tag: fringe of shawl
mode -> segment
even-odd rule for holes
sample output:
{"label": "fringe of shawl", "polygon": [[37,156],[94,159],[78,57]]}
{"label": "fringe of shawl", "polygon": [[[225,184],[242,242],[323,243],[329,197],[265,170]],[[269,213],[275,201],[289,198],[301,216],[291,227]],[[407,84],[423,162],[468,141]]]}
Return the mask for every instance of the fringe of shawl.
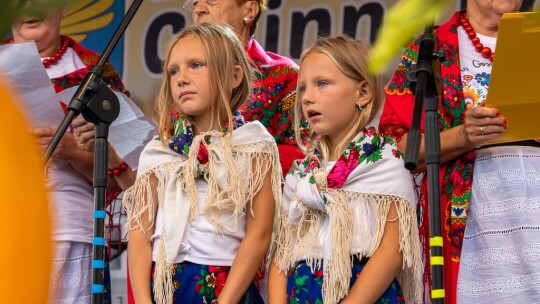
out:
{"label": "fringe of shawl", "polygon": [[[187,160],[180,173],[179,180],[182,188],[189,196],[191,205],[190,210],[190,220],[194,219],[199,215],[197,190],[195,184],[195,177],[199,164],[196,158],[199,150],[198,146],[202,143],[207,148],[209,161],[204,167],[205,175],[208,185],[203,212],[214,226],[216,232],[223,231],[225,227],[221,217],[223,213],[228,212],[233,213],[226,221],[234,224],[232,231],[238,229],[239,218],[245,214],[245,207],[249,203],[251,215],[253,213],[251,207],[253,199],[262,187],[267,173],[271,174],[272,189],[275,201],[279,203],[275,208],[280,208],[281,192],[281,169],[279,161],[277,148],[274,143],[265,141],[241,145],[235,145],[233,152],[230,136],[223,136],[219,138],[220,143],[207,143],[203,140],[203,136],[197,136],[194,140]],[[226,184],[220,183],[219,178],[222,174],[226,174]],[[211,134],[218,135],[222,133]]]}
{"label": "fringe of shawl", "polygon": [[[126,235],[129,231],[136,230],[145,232],[153,226],[155,218],[155,204],[164,202],[165,186],[167,180],[171,175],[175,167],[179,165],[179,162],[167,162],[153,168],[138,177],[133,186],[126,190],[123,201],[123,205],[127,214],[127,221],[125,225]],[[167,263],[165,244],[162,240],[159,249],[155,268],[154,295],[156,303],[161,304],[173,303],[173,296],[174,288],[172,278],[174,268],[174,264]],[[158,184],[156,189],[158,203],[154,201],[154,195],[150,180],[152,176],[156,176]],[[149,224],[147,230],[142,223],[142,217],[145,212],[148,212],[148,220]]]}
{"label": "fringe of shawl", "polygon": [[[231,143],[231,136],[221,136],[218,132],[211,134],[219,136],[220,144],[208,143],[203,139],[207,134],[194,137],[188,158],[184,163],[180,161],[161,164],[149,170],[140,176],[132,187],[126,191],[123,202],[127,213],[126,231],[137,230],[145,231],[140,218],[147,210],[150,228],[155,218],[153,194],[150,183],[150,178],[153,174],[158,180],[157,192],[159,204],[165,203],[165,184],[177,166],[181,166],[177,178],[177,186],[182,188],[186,193],[190,201],[190,221],[198,217],[198,195],[196,183],[197,166],[201,166],[196,159],[201,142],[208,150],[208,162],[203,169],[208,184],[204,213],[213,224],[216,232],[224,231],[225,227],[221,220],[221,215],[226,212],[232,212],[232,216],[226,220],[233,223],[233,230],[238,229],[239,218],[245,213],[244,209],[249,202],[251,209],[253,199],[262,187],[267,173],[270,172],[273,195],[276,203],[276,212],[280,211],[281,193],[281,167],[279,161],[277,148],[274,142],[266,141],[241,145],[235,145],[233,151]],[[175,264],[167,263],[165,244],[162,237],[156,264],[154,279],[154,295],[157,304],[172,304],[174,289],[172,279]],[[226,187],[218,181],[218,176],[223,172],[219,169],[226,169]],[[271,259],[269,249],[266,259],[266,264]]]}
{"label": "fringe of shawl", "polygon": [[154,299],[157,304],[172,304],[173,302],[174,287],[173,280],[175,265],[174,263],[168,263],[166,255],[165,242],[161,241],[157,260],[155,264],[154,282],[153,286],[154,294]]}
{"label": "fringe of shawl", "polygon": [[[406,200],[400,197],[392,195],[360,193],[336,189],[324,189],[336,200],[327,204],[327,211],[330,221],[332,248],[330,257],[326,264],[323,275],[323,303],[337,303],[348,294],[353,261],[351,257],[353,247],[358,247],[360,252],[356,253],[359,257],[371,257],[379,247],[383,235],[388,213],[392,204],[396,205],[399,221],[399,236],[400,250],[403,254],[403,262],[402,267],[397,276],[404,293],[405,298],[408,303],[421,303],[422,299],[420,245],[418,239],[418,231],[415,211],[412,205]],[[320,268],[322,261],[322,252],[319,244],[318,235],[321,217],[325,215],[320,211],[309,209],[303,213],[298,225],[291,225],[288,221],[288,211],[282,211],[279,223],[275,262],[280,271],[287,273],[298,260],[306,259],[306,263],[313,268]],[[352,210],[355,203],[360,205],[360,214],[364,214],[369,218],[375,218],[376,226],[374,230],[366,229],[370,222],[356,222]],[[354,232],[360,233],[359,238],[362,244],[352,244]],[[366,232],[372,230],[372,235]]]}
{"label": "fringe of shawl", "polygon": [[[166,182],[176,166],[178,165],[178,162],[167,162],[153,168],[138,177],[133,186],[126,190],[123,197],[122,204],[126,211],[127,219],[125,226],[125,233],[134,230],[139,230],[143,232],[146,232],[142,224],[141,218],[145,212],[148,212],[149,228],[152,227],[155,217],[155,204],[164,201],[165,187]],[[154,195],[151,186],[150,179],[152,176],[156,176],[158,183],[156,191],[158,202],[154,202]]]}

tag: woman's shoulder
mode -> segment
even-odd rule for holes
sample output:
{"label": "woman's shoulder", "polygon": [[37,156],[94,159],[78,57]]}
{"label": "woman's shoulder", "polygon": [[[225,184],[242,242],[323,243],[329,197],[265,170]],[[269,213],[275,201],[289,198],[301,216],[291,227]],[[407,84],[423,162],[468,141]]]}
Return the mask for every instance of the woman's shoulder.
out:
{"label": "woman's shoulder", "polygon": [[251,39],[247,49],[247,53],[250,58],[257,67],[257,68],[266,70],[271,69],[278,68],[288,68],[292,72],[296,73],[298,70],[298,65],[291,59],[287,57],[268,51],[264,50],[260,44],[254,39]]}
{"label": "woman's shoulder", "polygon": [[98,62],[100,55],[98,52],[89,49],[85,47],[80,44],[75,40],[72,38],[68,36],[62,36],[62,38],[67,40],[70,46],[81,59],[85,65],[89,66],[94,65]]}

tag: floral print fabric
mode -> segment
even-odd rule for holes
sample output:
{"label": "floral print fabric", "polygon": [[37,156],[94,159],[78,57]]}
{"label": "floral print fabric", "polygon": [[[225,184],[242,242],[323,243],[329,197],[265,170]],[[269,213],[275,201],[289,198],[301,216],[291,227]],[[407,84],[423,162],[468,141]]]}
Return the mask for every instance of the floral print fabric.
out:
{"label": "floral print fabric", "polygon": [[[299,262],[292,270],[287,282],[287,299],[289,304],[323,304],[322,291],[323,273],[322,269],[316,268],[312,270],[305,262]],[[405,303],[404,295],[398,282],[395,278],[390,285],[375,303],[378,304],[390,304],[392,303],[401,304]],[[352,270],[352,276],[349,280],[351,289],[360,274],[364,266],[359,263],[354,263]]]}
{"label": "floral print fabric", "polygon": [[[382,154],[385,148],[389,145],[395,145],[395,140],[390,137],[380,136],[375,128],[371,127],[363,130],[357,138],[349,144],[344,152],[340,157],[327,175],[327,187],[335,189],[340,188],[344,185],[350,173],[361,164],[375,163],[383,158]],[[291,168],[290,173],[295,173],[298,177],[302,178],[315,169],[320,168],[319,159],[315,156],[305,158],[302,162],[295,162]],[[400,158],[401,154],[395,147],[391,151],[395,158]],[[312,176],[310,183],[315,185],[315,180]],[[299,170],[299,165],[305,169]]]}
{"label": "floral print fabric", "polygon": [[[296,64],[288,58],[266,51],[260,46],[256,40],[252,39],[248,42],[247,53],[255,69],[253,90],[248,104],[244,106],[240,109],[246,121],[251,121],[258,120],[266,127],[268,131],[275,139],[277,144],[295,144],[293,111],[296,95],[296,89],[298,68]],[[303,120],[303,127],[307,133],[307,122]]]}
{"label": "floral print fabric", "polygon": [[[217,266],[201,265],[189,262],[183,262],[175,265],[173,276],[173,285],[174,289],[173,298],[173,303],[178,304],[197,304],[201,303],[208,304],[212,303],[217,300],[225,284],[231,267],[227,266]],[[255,284],[256,283],[252,283],[244,294],[239,303],[244,304],[265,304]],[[151,287],[153,290],[154,282],[155,262],[152,266]],[[153,293],[151,291],[153,304],[155,303]]]}

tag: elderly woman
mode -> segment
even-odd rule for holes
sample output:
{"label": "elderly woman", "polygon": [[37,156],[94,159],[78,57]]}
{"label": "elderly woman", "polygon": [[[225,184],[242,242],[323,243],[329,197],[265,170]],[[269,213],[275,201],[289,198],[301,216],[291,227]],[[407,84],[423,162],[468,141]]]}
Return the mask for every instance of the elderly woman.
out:
{"label": "elderly woman", "polygon": [[[90,303],[91,295],[91,284],[94,194],[92,185],[93,167],[93,153],[85,151],[78,143],[72,131],[66,133],[57,147],[47,168],[47,183],[50,189],[52,223],[54,223],[52,236],[55,253],[53,257],[51,276],[51,289],[49,303]],[[17,43],[21,42],[34,41],[36,45],[43,64],[57,92],[79,84],[89,67],[97,63],[98,54],[81,46],[71,38],[60,35],[60,22],[67,13],[67,7],[50,11],[38,16],[22,16],[12,24],[13,42]],[[119,193],[119,185],[129,185],[133,183],[135,175],[114,151],[110,148],[109,167],[115,178],[110,179],[111,196]],[[127,93],[117,72],[111,64],[106,64],[103,80],[115,90]],[[46,148],[56,130],[52,128],[37,128],[34,132],[42,149]],[[73,124],[84,125],[84,120],[76,119]],[[106,300],[110,298],[110,289],[106,288]],[[106,283],[108,280],[108,266],[105,275]]]}
{"label": "elderly woman", "polygon": [[259,120],[274,137],[278,145],[281,165],[284,175],[288,172],[293,160],[303,158],[303,155],[297,147],[294,138],[294,130],[292,114],[292,107],[296,96],[295,92],[297,80],[297,65],[290,59],[264,50],[261,46],[253,37],[259,19],[265,7],[265,0],[186,0],[183,8],[191,12],[195,24],[212,23],[227,24],[233,28],[245,46],[248,57],[252,60],[252,64],[256,67],[254,88],[249,103],[240,110],[246,121]]}
{"label": "elderly woman", "polygon": [[[540,244],[537,232],[540,227],[540,144],[534,140],[495,145],[487,144],[513,125],[496,109],[485,106],[499,24],[504,13],[516,12],[520,7],[522,0],[469,0],[465,11],[456,12],[451,19],[434,30],[438,45],[446,49],[446,57],[440,62],[442,85],[439,108],[441,148],[441,214],[443,226],[444,252],[444,278],[446,303],[535,303],[540,301],[540,259],[536,258]],[[419,44],[418,39],[409,46],[386,89],[386,102],[380,125],[380,130],[400,140],[398,146],[404,151],[408,131],[411,125],[412,110],[414,101],[406,78],[410,65],[417,60]],[[421,230],[428,233],[426,208],[422,208],[423,214]],[[426,207],[426,194],[424,190],[419,204]],[[425,169],[426,163],[419,163],[419,172]],[[426,178],[423,178],[421,189],[426,190]],[[422,162],[424,150],[422,144],[420,158]]]}

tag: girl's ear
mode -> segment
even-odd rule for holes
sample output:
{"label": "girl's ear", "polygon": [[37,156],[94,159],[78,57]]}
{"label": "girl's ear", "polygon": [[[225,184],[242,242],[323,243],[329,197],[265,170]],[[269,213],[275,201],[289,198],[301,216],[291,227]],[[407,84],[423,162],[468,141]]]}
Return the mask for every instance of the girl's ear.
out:
{"label": "girl's ear", "polygon": [[372,91],[368,84],[366,80],[362,80],[357,86],[357,95],[358,95],[356,103],[361,106],[363,107],[369,103],[371,101],[372,97]]}
{"label": "girl's ear", "polygon": [[233,77],[231,85],[231,89],[234,89],[238,87],[241,83],[243,79],[243,70],[241,66],[239,65],[235,65],[233,69]]}

